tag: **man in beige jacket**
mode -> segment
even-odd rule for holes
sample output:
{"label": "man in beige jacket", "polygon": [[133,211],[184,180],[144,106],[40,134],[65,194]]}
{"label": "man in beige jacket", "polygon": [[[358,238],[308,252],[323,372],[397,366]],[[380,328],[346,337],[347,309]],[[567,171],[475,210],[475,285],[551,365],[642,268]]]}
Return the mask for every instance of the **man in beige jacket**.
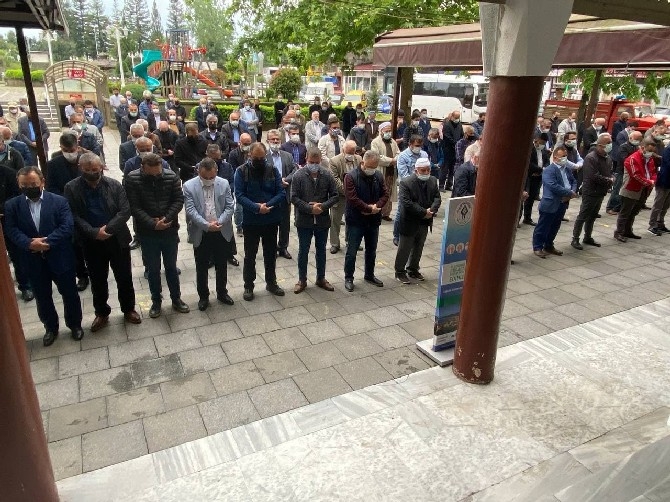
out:
{"label": "man in beige jacket", "polygon": [[384,176],[385,184],[389,188],[391,195],[387,203],[382,209],[382,219],[386,221],[392,221],[390,214],[392,210],[392,201],[397,198],[397,167],[396,169],[397,158],[400,152],[397,144],[392,137],[392,127],[390,122],[384,122],[379,127],[379,134],[371,141],[371,150],[377,152],[380,157],[378,169]]}
{"label": "man in beige jacket", "polygon": [[336,117],[328,118],[328,133],[320,138],[318,143],[318,147],[322,155],[322,166],[329,169],[329,160],[339,154],[342,153],[345,141],[344,137],[341,134],[339,119]]}
{"label": "man in beige jacket", "polygon": [[[344,143],[343,152],[330,159],[329,164],[338,190],[339,200],[331,209],[330,243],[331,243],[330,254],[336,254],[340,249],[340,229],[345,208],[346,203],[344,189],[344,179],[346,174],[360,166],[362,162],[362,157],[355,154],[357,144],[354,140],[349,140]],[[347,241],[345,227],[345,242]]]}

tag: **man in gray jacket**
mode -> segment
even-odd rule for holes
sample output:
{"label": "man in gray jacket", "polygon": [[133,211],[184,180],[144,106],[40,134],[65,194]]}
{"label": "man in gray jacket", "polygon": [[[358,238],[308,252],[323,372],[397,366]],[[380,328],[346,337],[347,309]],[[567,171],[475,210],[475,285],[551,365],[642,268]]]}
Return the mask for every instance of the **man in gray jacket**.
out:
{"label": "man in gray jacket", "polygon": [[339,197],[335,180],[330,170],[321,166],[321,154],[318,148],[312,148],[308,150],[306,167],[294,173],[291,188],[291,201],[295,207],[295,224],[299,238],[298,269],[299,277],[294,289],[295,294],[301,293],[307,286],[307,262],[313,236],[314,236],[317,274],[315,285],[327,291],[334,291],[333,286],[325,279],[326,257],[326,244],[331,223],[329,209],[338,202]]}

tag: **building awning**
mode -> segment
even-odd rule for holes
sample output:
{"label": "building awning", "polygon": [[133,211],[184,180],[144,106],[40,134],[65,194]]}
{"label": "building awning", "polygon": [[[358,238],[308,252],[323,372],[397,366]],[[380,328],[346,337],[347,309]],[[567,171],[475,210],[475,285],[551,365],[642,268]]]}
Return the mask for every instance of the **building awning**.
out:
{"label": "building awning", "polygon": [[60,0],[0,0],[0,26],[5,27],[17,27],[34,29],[63,31],[67,32],[68,28],[64,18]]}
{"label": "building awning", "polygon": [[[573,15],[570,19],[553,65],[554,68],[579,68],[670,69],[670,28],[649,24]],[[373,47],[373,61],[375,65],[391,66],[475,70],[482,70],[482,40],[480,23],[437,27],[393,30],[378,37]]]}

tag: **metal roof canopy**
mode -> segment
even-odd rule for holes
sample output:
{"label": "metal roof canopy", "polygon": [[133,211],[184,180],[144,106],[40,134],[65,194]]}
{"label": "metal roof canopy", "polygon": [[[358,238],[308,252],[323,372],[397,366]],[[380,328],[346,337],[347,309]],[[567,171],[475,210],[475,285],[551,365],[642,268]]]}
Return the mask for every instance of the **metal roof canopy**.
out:
{"label": "metal roof canopy", "polygon": [[[615,68],[652,70],[657,69],[670,69],[670,27],[637,22],[615,20],[572,14],[553,64],[553,68]],[[474,70],[482,70],[482,37],[480,23],[424,28],[394,30],[378,37],[373,47],[373,61],[375,65],[402,67],[414,67]],[[658,17],[657,22],[670,22],[670,0],[641,0],[636,3],[635,11],[629,17],[641,18],[640,14],[647,3],[654,4],[659,8],[654,13],[648,12],[646,18]],[[610,14],[619,12],[609,4],[620,4],[628,0],[619,0],[594,2],[587,0],[575,0],[575,10],[582,4],[592,5],[594,13],[599,12],[596,8],[599,4],[607,5],[602,8]],[[489,3],[505,3],[500,0]]]}
{"label": "metal roof canopy", "polygon": [[68,32],[68,28],[63,13],[60,0],[0,0],[0,27],[7,27],[63,31]]}

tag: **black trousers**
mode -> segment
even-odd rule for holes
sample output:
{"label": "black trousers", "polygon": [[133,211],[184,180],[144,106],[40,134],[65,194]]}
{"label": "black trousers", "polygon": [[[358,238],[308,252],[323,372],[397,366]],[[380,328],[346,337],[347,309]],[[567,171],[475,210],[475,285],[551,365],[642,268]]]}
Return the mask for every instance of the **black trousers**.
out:
{"label": "black trousers", "polygon": [[537,176],[535,177],[530,177],[529,185],[528,198],[524,201],[523,206],[523,210],[524,220],[531,220],[533,207],[537,197],[539,196],[542,185],[542,176]]}
{"label": "black trousers", "polygon": [[56,284],[58,291],[62,295],[63,302],[65,323],[68,328],[73,329],[80,328],[82,320],[82,310],[80,298],[76,286],[76,277],[74,267],[69,270],[57,273],[52,271],[46,259],[32,259],[24,253],[24,257],[29,264],[28,273],[35,297],[38,315],[46,330],[57,332],[59,327],[59,317],[54,305],[52,283]]}
{"label": "black trousers", "polygon": [[281,221],[279,225],[279,239],[277,247],[281,252],[287,249],[289,242],[289,237],[291,222],[291,204],[287,203],[281,207],[282,217]]}
{"label": "black trousers", "polygon": [[202,237],[202,240],[199,246],[194,248],[194,252],[196,271],[196,282],[198,295],[201,300],[205,300],[209,298],[208,272],[209,262],[214,261],[216,277],[216,293],[217,297],[222,297],[227,294],[227,260],[233,256],[232,249],[233,242],[227,242],[220,232],[205,232]]}
{"label": "black trousers", "polygon": [[109,316],[111,309],[108,304],[109,294],[108,276],[111,269],[117,284],[117,293],[121,310],[124,314],[135,310],[135,294],[132,280],[130,248],[122,247],[116,238],[112,237],[104,241],[92,240],[85,241],[82,245],[84,255],[88,264],[88,271],[90,275],[94,309],[96,316]]}
{"label": "black trousers", "polygon": [[589,240],[592,236],[593,226],[601,207],[604,196],[583,195],[582,198],[579,213],[575,221],[575,224],[573,230],[573,239],[579,239],[583,228],[584,230],[584,238]]}
{"label": "black trousers", "polygon": [[89,277],[89,273],[87,269],[87,265],[85,256],[82,247],[79,243],[75,242],[74,247],[76,263],[76,277],[79,279],[84,279]]}
{"label": "black trousers", "polygon": [[244,225],[244,249],[245,255],[243,269],[243,277],[245,289],[253,289],[256,276],[256,256],[258,252],[259,244],[262,241],[264,266],[265,270],[265,280],[268,285],[276,284],[276,267],[277,239],[279,224],[270,224],[268,225]]}

